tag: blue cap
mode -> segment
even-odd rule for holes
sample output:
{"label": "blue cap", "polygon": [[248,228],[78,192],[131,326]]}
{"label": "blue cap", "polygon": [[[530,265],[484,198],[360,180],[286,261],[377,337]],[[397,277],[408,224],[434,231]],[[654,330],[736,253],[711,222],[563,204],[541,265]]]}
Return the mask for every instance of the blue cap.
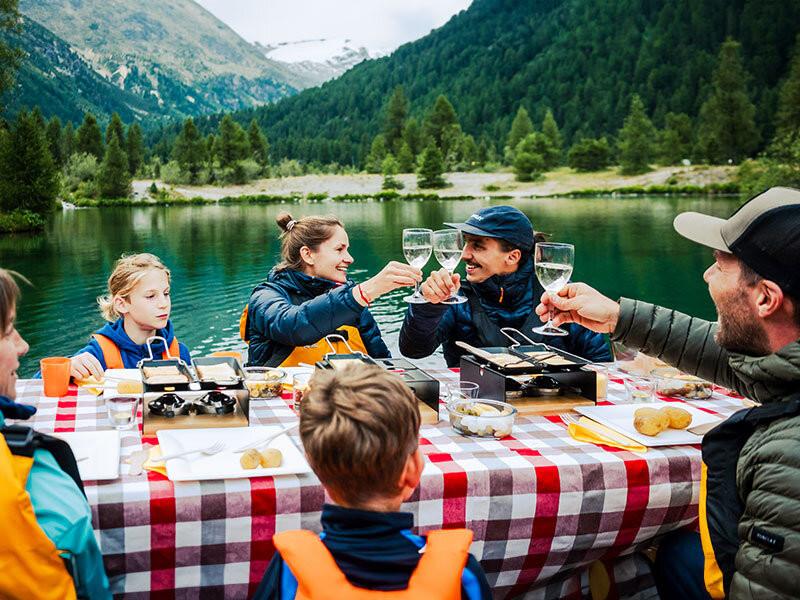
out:
{"label": "blue cap", "polygon": [[465,223],[444,223],[444,225],[457,229],[466,234],[503,239],[518,248],[528,251],[532,249],[534,244],[534,233],[532,223],[524,213],[515,207],[502,205],[487,207],[473,213]]}

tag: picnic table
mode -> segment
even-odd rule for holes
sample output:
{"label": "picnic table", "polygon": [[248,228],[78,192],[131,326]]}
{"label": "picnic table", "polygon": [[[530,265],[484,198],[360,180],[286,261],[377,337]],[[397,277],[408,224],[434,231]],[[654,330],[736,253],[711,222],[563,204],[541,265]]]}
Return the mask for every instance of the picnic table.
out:
{"label": "picnic table", "polygon": [[[701,456],[699,446],[664,447],[641,454],[574,441],[559,416],[518,418],[511,436],[501,440],[462,437],[446,421],[421,427],[420,447],[427,460],[421,483],[403,509],[414,514],[418,532],[441,528],[468,527],[475,533],[471,551],[481,562],[496,598],[589,598],[587,567],[600,559],[611,574],[613,590],[623,598],[653,587],[649,572],[632,554],[669,531],[693,524],[697,520]],[[317,531],[325,493],[314,474],[176,483],[153,471],[131,476],[124,459],[154,440],[134,430],[122,431],[120,479],[85,483],[95,528],[114,595],[123,598],[245,598],[256,589],[274,551],[272,537],[275,532],[303,528]],[[36,404],[39,412],[27,423],[46,433],[110,429],[103,398],[72,387],[65,398],[44,398],[40,380],[18,381],[18,401]],[[285,398],[251,401],[251,424],[288,425],[296,419]],[[711,399],[691,402],[696,407],[725,417],[742,408],[742,400],[717,387]],[[608,389],[608,402],[624,401],[623,381],[612,371]],[[443,383],[457,381],[458,374],[448,370],[428,371]]]}

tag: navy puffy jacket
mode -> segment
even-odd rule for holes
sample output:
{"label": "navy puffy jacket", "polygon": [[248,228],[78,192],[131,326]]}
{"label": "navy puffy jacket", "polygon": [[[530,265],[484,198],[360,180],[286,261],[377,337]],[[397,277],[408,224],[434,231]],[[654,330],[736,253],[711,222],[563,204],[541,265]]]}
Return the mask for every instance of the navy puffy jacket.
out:
{"label": "navy puffy jacket", "polygon": [[[357,326],[370,357],[385,358],[390,356],[389,350],[383,341],[378,326],[370,312],[355,301],[352,294],[353,282],[342,285],[325,279],[315,278],[294,270],[271,271],[266,281],[258,285],[251,294],[248,306],[247,336],[249,340],[249,365],[271,365],[270,358],[279,350],[313,344],[343,325]],[[292,296],[301,301],[301,305],[294,303]]]}
{"label": "navy puffy jacket", "polygon": [[[526,257],[516,272],[502,276],[496,275],[479,284],[463,283],[464,289],[475,294],[490,320],[499,327],[514,327],[532,339],[566,351],[594,362],[604,362],[613,360],[607,336],[593,332],[577,324],[563,325],[569,332],[568,336],[540,336],[529,330],[522,331],[522,326],[538,304],[544,289],[535,277],[532,258]],[[399,350],[405,356],[414,360],[432,355],[439,345],[443,345],[444,358],[449,367],[459,366],[460,356],[466,352],[454,344],[458,340],[479,347],[488,345],[481,339],[474,321],[470,304],[466,302],[454,305],[430,304],[410,304],[399,335]]]}

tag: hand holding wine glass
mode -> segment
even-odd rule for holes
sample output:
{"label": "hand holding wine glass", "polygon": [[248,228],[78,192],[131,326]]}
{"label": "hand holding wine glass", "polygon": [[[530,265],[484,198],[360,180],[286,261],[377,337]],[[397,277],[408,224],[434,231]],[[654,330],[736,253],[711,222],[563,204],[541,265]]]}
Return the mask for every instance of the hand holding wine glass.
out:
{"label": "hand holding wine glass", "polygon": [[[535,244],[534,263],[537,278],[551,298],[556,296],[560,290],[566,286],[572,273],[574,261],[574,245],[548,242]],[[550,310],[548,321],[545,325],[533,329],[533,332],[543,335],[560,336],[568,335],[568,332],[552,324],[553,311]]]}
{"label": "hand holding wine glass", "polygon": [[[433,233],[431,229],[415,228],[403,229],[403,249],[404,255],[409,265],[417,269],[422,269],[429,259],[432,252],[432,239]],[[414,293],[404,298],[407,303],[425,303],[428,301],[420,294],[419,285],[417,281]]]}
{"label": "hand holding wine glass", "polygon": [[[433,251],[436,258],[439,263],[451,276],[461,258],[464,245],[464,240],[461,231],[454,229],[448,229],[444,230],[438,230],[433,232]],[[450,298],[442,301],[441,304],[458,304],[466,302],[466,297],[458,295],[454,293]]]}

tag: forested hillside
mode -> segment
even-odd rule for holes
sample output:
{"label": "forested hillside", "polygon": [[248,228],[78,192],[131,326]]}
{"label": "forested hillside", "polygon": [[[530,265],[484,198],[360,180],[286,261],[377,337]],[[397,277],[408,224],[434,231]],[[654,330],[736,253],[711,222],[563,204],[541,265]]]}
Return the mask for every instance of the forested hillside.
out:
{"label": "forested hillside", "polygon": [[[740,42],[744,67],[751,77],[747,86],[757,110],[756,119],[763,140],[770,139],[780,80],[785,76],[800,24],[800,0],[475,0],[472,6],[423,39],[403,46],[390,57],[364,62],[336,80],[270,106],[235,113],[236,120],[246,125],[254,116],[271,140],[273,158],[292,157],[306,161],[362,165],[375,135],[381,131],[384,106],[394,87],[402,85],[410,102],[410,116],[423,119],[441,93],[452,102],[464,131],[501,149],[517,108],[524,105],[535,122],[539,122],[550,107],[568,145],[579,138],[613,134],[621,127],[633,94],[639,94],[656,127],[663,125],[666,113],[684,113],[695,119],[710,92],[713,71],[721,43],[729,36]],[[219,116],[198,123],[203,134],[217,128]],[[164,131],[167,138],[176,134],[179,126]]]}

